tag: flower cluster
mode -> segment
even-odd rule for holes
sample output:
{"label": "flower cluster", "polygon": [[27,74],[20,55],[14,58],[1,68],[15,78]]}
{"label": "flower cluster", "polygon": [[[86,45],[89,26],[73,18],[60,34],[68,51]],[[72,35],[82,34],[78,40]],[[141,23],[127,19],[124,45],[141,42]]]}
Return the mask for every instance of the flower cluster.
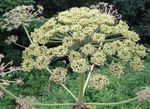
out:
{"label": "flower cluster", "polygon": [[134,57],[133,60],[130,61],[130,65],[133,69],[137,71],[141,71],[144,67],[143,63],[143,59],[142,61],[139,57]]}
{"label": "flower cluster", "polygon": [[24,25],[28,26],[30,22],[37,20],[36,21],[42,20],[40,19],[43,17],[38,17],[38,15],[40,15],[42,13],[43,9],[42,7],[38,5],[37,8],[38,8],[35,12],[35,10],[34,6],[29,6],[23,5],[21,6],[17,6],[17,7],[13,9],[8,12],[7,12],[3,15],[4,19],[0,22],[0,25],[2,29],[8,29],[6,30],[10,31],[14,29],[18,29],[17,28],[24,23]]}
{"label": "flower cluster", "polygon": [[86,60],[81,58],[82,59],[73,60],[71,63],[71,67],[74,72],[80,73],[84,73],[89,70],[89,66],[90,67],[87,62]]}
{"label": "flower cluster", "polygon": [[[85,7],[79,8],[72,8],[68,10],[59,13],[55,16],[51,18],[44,24],[39,28],[34,30],[31,35],[33,41],[31,45],[23,51],[23,61],[22,66],[23,70],[28,71],[34,68],[43,69],[52,62],[58,59],[62,60],[64,59],[68,61],[67,63],[70,69],[71,68],[73,72],[84,73],[88,71],[92,65],[100,67],[114,61],[114,58],[122,62],[121,63],[117,62],[118,63],[112,63],[108,69],[114,76],[120,77],[123,73],[123,65],[120,64],[123,62],[128,62],[134,70],[138,70],[143,68],[143,63],[142,59],[146,54],[145,50],[146,50],[144,46],[136,44],[140,37],[134,31],[130,31],[128,26],[125,22],[121,20],[116,24],[115,16],[109,13],[104,13],[97,9],[92,9]],[[107,81],[104,82],[108,83],[108,80],[106,78],[104,79],[102,75],[97,75],[101,78]],[[53,77],[57,79],[56,75]],[[64,74],[62,77],[64,78]]]}
{"label": "flower cluster", "polygon": [[81,59],[82,57],[80,53],[76,51],[72,50],[72,52],[71,50],[68,56],[70,62],[72,62],[74,60]]}
{"label": "flower cluster", "polygon": [[[96,9],[90,9],[86,7],[81,7],[83,8],[72,8],[69,10],[64,11],[59,13],[58,16],[51,18],[39,29],[35,29],[33,33],[31,33],[32,38],[34,42],[37,42],[44,45],[49,42],[53,40],[54,41],[61,41],[58,39],[62,39],[66,36],[72,37],[68,39],[79,43],[83,41],[93,41],[90,39],[92,39],[97,42],[102,41],[103,41],[105,37],[103,37],[103,39],[100,37],[105,35],[106,34],[102,35],[102,33],[100,32],[98,32],[98,30],[101,26],[102,25],[108,25],[113,26],[114,21],[112,16],[110,15],[102,14]],[[96,37],[95,35],[93,38],[93,35],[96,31],[97,31]],[[98,38],[99,40],[100,41],[95,40]]]}
{"label": "flower cluster", "polygon": [[96,54],[95,52],[91,58],[91,62],[96,65],[99,66],[105,65],[104,64],[104,63],[106,60],[106,55],[101,51],[97,51]]}
{"label": "flower cluster", "polygon": [[58,67],[56,68],[52,71],[52,73],[50,79],[52,81],[53,81],[58,84],[61,83],[62,83],[66,80],[67,70],[63,68],[59,67]]}
{"label": "flower cluster", "polygon": [[106,55],[111,56],[116,54],[121,45],[121,42],[119,41],[115,41],[113,42],[109,42],[104,44],[103,49],[103,51]]}
{"label": "flower cluster", "polygon": [[24,50],[26,51],[23,51],[23,57],[22,57],[24,60],[22,64],[22,70],[25,71],[29,71],[33,69],[33,68],[38,69],[43,69],[47,68],[48,64],[50,63],[52,58],[53,58],[53,50],[51,49],[49,49],[45,46],[38,46],[37,44],[33,43],[29,46],[29,47]]}
{"label": "flower cluster", "polygon": [[107,85],[109,84],[109,78],[108,80],[107,76],[101,74],[95,73],[97,74],[93,74],[91,77],[89,82],[90,86],[91,87],[97,90],[101,90],[102,89]]}
{"label": "flower cluster", "polygon": [[95,51],[96,50],[94,46],[90,44],[85,44],[81,49],[84,54],[88,55],[92,55]]}
{"label": "flower cluster", "polygon": [[109,72],[113,75],[119,77],[124,74],[123,69],[123,67],[121,63],[116,63],[112,62],[109,67]]}

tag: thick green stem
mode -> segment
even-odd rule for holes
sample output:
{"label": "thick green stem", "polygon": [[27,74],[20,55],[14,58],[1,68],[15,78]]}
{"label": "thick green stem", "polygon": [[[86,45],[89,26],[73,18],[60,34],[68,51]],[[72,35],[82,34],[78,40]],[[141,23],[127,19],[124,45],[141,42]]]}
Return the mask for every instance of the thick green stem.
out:
{"label": "thick green stem", "polygon": [[14,99],[18,99],[18,97],[14,95],[14,94],[9,91],[4,87],[0,84],[0,88],[3,92],[4,90],[4,93],[8,94],[10,96]]}
{"label": "thick green stem", "polygon": [[[90,105],[103,106],[112,106],[119,105],[126,104],[133,101],[137,100],[137,97],[135,97],[133,98],[119,102],[105,103],[83,103],[86,105]],[[74,103],[57,103],[51,104],[47,103],[49,104],[43,103],[32,103],[32,105],[37,106],[48,106],[46,107],[55,106],[72,106],[77,104]]]}
{"label": "thick green stem", "polygon": [[85,103],[83,104],[90,105],[103,106],[111,106],[124,104],[137,100],[137,97],[135,97],[133,98],[119,102],[105,103]]}
{"label": "thick green stem", "polygon": [[52,104],[40,103],[32,103],[32,105],[37,106],[72,106],[76,104],[74,103],[56,103]]}
{"label": "thick green stem", "polygon": [[83,95],[84,95],[86,88],[90,78],[92,72],[94,68],[94,65],[92,65],[87,77],[86,81],[84,85],[83,91]]}
{"label": "thick green stem", "polygon": [[32,42],[32,40],[27,29],[24,24],[23,22],[22,25],[25,31],[30,42],[31,44]]}
{"label": "thick green stem", "polygon": [[84,97],[83,93],[84,83],[85,73],[81,73],[80,76],[79,90],[78,101],[78,102],[80,105],[83,101],[83,95]]}

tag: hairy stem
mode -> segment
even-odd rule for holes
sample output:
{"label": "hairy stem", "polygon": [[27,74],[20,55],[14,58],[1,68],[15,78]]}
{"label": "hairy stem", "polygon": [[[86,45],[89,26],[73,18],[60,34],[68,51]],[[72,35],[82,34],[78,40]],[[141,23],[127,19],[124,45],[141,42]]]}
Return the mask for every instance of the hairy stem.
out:
{"label": "hairy stem", "polygon": [[18,99],[18,97],[14,95],[14,94],[9,91],[4,87],[0,84],[0,88],[3,92],[4,90],[4,93],[8,94],[10,96],[14,99]]}
{"label": "hairy stem", "polygon": [[23,22],[22,25],[25,31],[28,38],[30,42],[31,44],[32,42],[32,40],[27,29],[24,24]]}
{"label": "hairy stem", "polygon": [[83,97],[84,97],[83,93],[84,83],[85,73],[81,73],[80,76],[79,90],[78,101],[78,102],[80,105],[83,101]]}

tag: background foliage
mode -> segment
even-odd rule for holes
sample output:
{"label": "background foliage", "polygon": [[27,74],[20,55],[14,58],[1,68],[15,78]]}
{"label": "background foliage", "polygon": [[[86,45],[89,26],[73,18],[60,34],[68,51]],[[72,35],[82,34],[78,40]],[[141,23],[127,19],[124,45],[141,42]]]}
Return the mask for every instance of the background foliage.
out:
{"label": "background foliage", "polygon": [[0,14],[1,14],[12,9],[17,6],[22,5],[28,5],[36,2],[33,1],[35,0],[0,0]]}

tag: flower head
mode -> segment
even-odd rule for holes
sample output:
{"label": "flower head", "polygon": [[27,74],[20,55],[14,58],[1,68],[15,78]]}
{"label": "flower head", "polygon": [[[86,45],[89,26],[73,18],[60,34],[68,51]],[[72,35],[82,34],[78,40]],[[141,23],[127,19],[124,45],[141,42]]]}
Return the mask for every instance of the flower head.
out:
{"label": "flower head", "polygon": [[4,41],[8,44],[16,43],[17,39],[18,41],[18,36],[14,35],[12,35],[8,37],[7,40]]}
{"label": "flower head", "polygon": [[117,47],[118,47],[116,42],[111,42],[113,43],[108,43],[104,44],[103,49],[104,53],[109,56],[114,55],[115,55],[115,54],[117,51]]}
{"label": "flower head", "polygon": [[134,69],[132,70],[139,71],[143,70],[144,67],[143,60],[142,60],[138,57],[137,56],[133,58],[134,59],[130,61],[130,66]]}
{"label": "flower head", "polygon": [[72,47],[75,43],[74,39],[71,37],[67,37],[63,39],[63,46],[67,48]]}
{"label": "flower head", "polygon": [[22,86],[24,83],[22,78],[17,78],[19,79],[15,79],[17,85],[18,85]]}
{"label": "flower head", "polygon": [[124,74],[123,69],[123,65],[122,67],[121,63],[118,63],[112,62],[109,67],[109,72],[113,75],[119,77]]}
{"label": "flower head", "polygon": [[82,57],[80,53],[76,51],[72,50],[73,51],[70,51],[69,55],[68,55],[70,63],[71,62],[74,60],[81,59]]}
{"label": "flower head", "polygon": [[137,45],[135,49],[136,55],[138,55],[140,57],[145,57],[146,55],[146,48],[142,45]]}
{"label": "flower head", "polygon": [[66,56],[68,52],[68,48],[63,46],[59,46],[55,48],[54,49],[54,53],[53,53],[55,57],[60,57],[58,58]]}
{"label": "flower head", "polygon": [[63,68],[59,67],[58,67],[54,69],[53,69],[50,79],[52,81],[58,84],[61,83],[62,83],[66,80],[67,70]]}
{"label": "flower head", "polygon": [[102,89],[107,85],[109,84],[109,78],[108,80],[107,76],[99,74],[95,73],[97,74],[93,74],[91,77],[89,82],[90,86],[91,87],[97,90],[101,90]]}
{"label": "flower head", "polygon": [[[134,31],[130,31],[128,26],[126,22],[122,21],[120,17],[122,17],[118,13],[114,6],[103,3],[98,4],[103,7],[103,9],[99,7],[99,9],[84,7],[77,8],[77,7],[58,13],[57,15],[51,18],[44,24],[39,28],[34,30],[31,34],[32,40],[33,38],[33,42],[23,53],[23,60],[22,67],[28,71],[34,68],[43,69],[53,61],[61,60],[66,64],[70,64],[66,66],[71,67],[73,72],[84,73],[89,70],[89,67],[95,65],[98,67],[105,65],[106,61],[110,62],[114,60],[114,56],[117,61],[119,60],[123,62],[130,63],[133,68],[139,67],[140,69],[143,67],[141,63],[138,58],[138,62],[133,58],[137,56],[142,58],[146,55],[145,51],[145,47],[137,44],[139,37]],[[109,70],[114,76],[120,77],[123,73],[123,67],[120,62],[116,63],[111,63]]]}
{"label": "flower head", "polygon": [[[34,43],[32,44],[27,48],[23,51],[23,57],[22,70],[25,71],[29,71],[35,68],[37,69],[41,69],[39,70],[47,68],[47,65],[51,63],[51,59],[52,60],[54,56],[53,49],[49,49],[45,46],[40,46],[37,44]],[[61,53],[60,55],[62,55]]]}
{"label": "flower head", "polygon": [[94,46],[88,43],[89,44],[85,44],[81,49],[82,52],[87,55],[92,55],[95,51],[96,50]]}
{"label": "flower head", "polygon": [[18,98],[16,101],[17,104],[16,109],[27,109],[31,107],[32,107],[32,100],[28,97],[24,97],[26,98]]}
{"label": "flower head", "polygon": [[97,43],[99,44],[104,41],[105,41],[105,36],[107,35],[99,33],[94,33],[92,37],[92,40]]}
{"label": "flower head", "polygon": [[106,60],[106,56],[102,51],[99,51],[95,52],[91,58],[91,62],[96,65],[99,66],[105,65],[104,64],[104,63]]}
{"label": "flower head", "polygon": [[89,65],[87,61],[85,59],[81,58],[82,59],[77,59],[72,61],[71,63],[71,67],[74,72],[80,73],[84,73],[89,70]]}
{"label": "flower head", "polygon": [[124,61],[127,61],[133,57],[133,56],[132,52],[131,52],[129,47],[127,46],[122,46],[122,47],[117,53],[119,54],[117,54],[120,59]]}

